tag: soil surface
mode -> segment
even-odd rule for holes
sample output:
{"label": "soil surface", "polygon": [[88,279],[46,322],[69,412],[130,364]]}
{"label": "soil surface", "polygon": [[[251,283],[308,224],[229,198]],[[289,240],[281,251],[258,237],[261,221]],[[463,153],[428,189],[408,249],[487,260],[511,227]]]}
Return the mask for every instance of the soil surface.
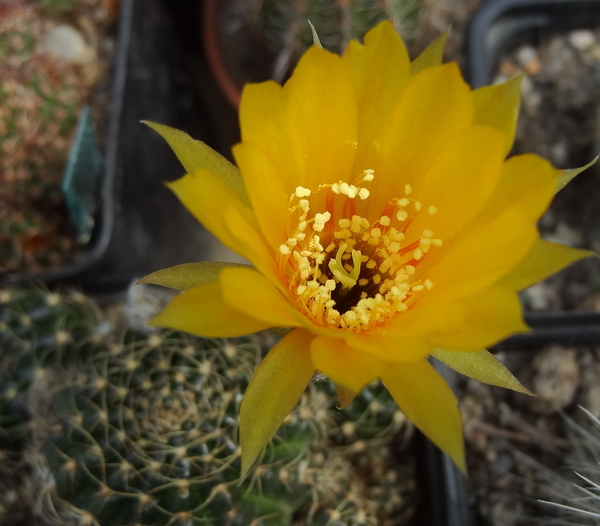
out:
{"label": "soil surface", "polygon": [[[574,474],[574,469],[599,483],[597,458],[590,457],[589,450],[598,452],[600,430],[578,405],[587,409],[595,418],[600,417],[600,346],[573,347],[553,345],[541,349],[503,352],[497,355],[526,387],[537,394],[534,398],[468,380],[463,382],[461,407],[464,415],[474,521],[477,526],[525,526],[545,524],[600,524],[598,517],[568,514],[555,507],[539,503],[539,499],[576,507],[584,506],[600,507],[600,498],[583,501],[583,492],[572,485],[592,486]],[[534,152],[549,160],[557,168],[571,168],[585,165],[599,153],[600,31],[579,30],[565,33],[549,33],[542,36],[537,46],[521,46],[500,61],[496,83],[523,71],[528,74],[523,80],[521,113],[513,153]],[[598,198],[600,172],[595,165],[579,176],[560,192],[539,225],[543,238],[600,253],[600,210]],[[522,297],[526,308],[537,311],[576,310],[600,310],[600,261],[590,258],[525,291]],[[590,430],[590,434],[575,433],[571,420]]]}

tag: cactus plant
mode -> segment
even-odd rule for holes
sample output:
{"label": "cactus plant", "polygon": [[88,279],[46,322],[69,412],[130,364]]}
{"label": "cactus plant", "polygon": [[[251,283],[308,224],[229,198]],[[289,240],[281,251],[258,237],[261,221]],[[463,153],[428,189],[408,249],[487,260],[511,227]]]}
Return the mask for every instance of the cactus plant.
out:
{"label": "cactus plant", "polygon": [[367,31],[383,20],[390,19],[405,41],[409,42],[415,36],[422,10],[421,0],[390,0],[383,2],[376,0],[262,0],[247,8],[256,10],[252,16],[254,23],[264,35],[266,47],[276,54],[272,75],[274,79],[282,82],[297,60],[313,42],[312,31],[307,21],[311,22],[318,33],[322,46],[333,52],[342,53],[351,39],[362,40]]}
{"label": "cactus plant", "polygon": [[[403,524],[412,511],[413,483],[401,483],[411,471],[392,454],[392,439],[407,433],[406,422],[381,386],[371,386],[345,411],[337,411],[333,387],[326,381],[313,382],[246,480],[240,481],[239,449],[237,445],[237,424],[240,399],[263,350],[257,337],[231,341],[194,338],[180,333],[165,332],[145,334],[117,329],[103,321],[99,310],[80,293],[59,294],[40,288],[0,292],[2,333],[7,363],[4,413],[13,419],[10,425],[0,425],[13,440],[5,449],[27,469],[25,474],[4,483],[12,503],[30,501],[35,514],[50,524],[114,526],[127,525],[165,526],[194,524],[253,525],[312,524],[316,525]],[[25,410],[19,421],[13,412],[17,399]]]}

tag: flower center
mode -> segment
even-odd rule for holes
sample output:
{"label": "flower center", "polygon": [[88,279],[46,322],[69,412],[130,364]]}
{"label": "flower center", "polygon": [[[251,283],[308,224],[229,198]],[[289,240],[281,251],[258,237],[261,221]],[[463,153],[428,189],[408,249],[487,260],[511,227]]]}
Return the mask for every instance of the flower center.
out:
{"label": "flower center", "polygon": [[420,202],[410,197],[412,190],[409,184],[404,187],[404,196],[391,199],[373,222],[356,212],[370,197],[370,191],[361,184],[374,180],[374,170],[365,170],[354,185],[343,182],[321,185],[315,191],[299,186],[291,197],[286,235],[287,241],[279,246],[278,262],[280,271],[288,283],[297,308],[319,325],[361,332],[372,328],[409,309],[416,303],[418,294],[433,287],[431,280],[417,278],[417,269],[432,248],[442,246],[442,240],[433,238],[433,231],[424,230],[418,239],[406,241],[406,232],[419,213],[435,214],[437,210],[433,205],[425,210]]}

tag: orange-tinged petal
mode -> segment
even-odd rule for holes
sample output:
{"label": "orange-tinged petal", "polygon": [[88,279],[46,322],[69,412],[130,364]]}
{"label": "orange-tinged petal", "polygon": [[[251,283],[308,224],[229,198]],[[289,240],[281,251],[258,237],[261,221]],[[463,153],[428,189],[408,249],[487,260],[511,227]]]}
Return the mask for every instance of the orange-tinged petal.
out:
{"label": "orange-tinged petal", "polygon": [[531,221],[537,221],[546,210],[554,194],[557,180],[561,172],[552,167],[549,162],[533,154],[524,154],[509,158],[504,164],[500,181],[496,190],[485,209],[485,217],[494,217],[510,207],[520,207]]}
{"label": "orange-tinged petal", "polygon": [[522,319],[520,302],[516,293],[510,290],[497,287],[487,289],[481,293],[467,298],[455,304],[455,309],[463,313],[462,323],[455,324],[449,331],[432,331],[428,338],[434,346],[453,349],[469,351],[492,345],[509,336],[516,333],[529,332],[529,329]]}
{"label": "orange-tinged petal", "polygon": [[394,364],[389,364],[384,368],[381,378],[402,411],[423,433],[443,451],[448,454],[457,467],[465,474],[466,470],[462,432],[462,418],[457,406],[456,398],[444,380],[425,359],[419,361]]}
{"label": "orange-tinged petal", "polygon": [[503,136],[495,130],[486,127],[474,126],[458,132],[438,154],[437,159],[429,171],[422,174],[418,182],[414,184],[412,195],[427,208],[433,205],[438,210],[434,215],[424,212],[417,215],[407,234],[407,240],[418,239],[426,228],[433,232],[436,238],[447,239],[463,228],[484,206],[498,184],[503,164]]}
{"label": "orange-tinged petal", "polygon": [[162,136],[172,149],[188,173],[203,169],[210,172],[221,180],[231,189],[244,205],[249,207],[250,203],[242,177],[238,169],[218,153],[201,141],[195,140],[184,132],[167,126],[148,121],[142,121]]}
{"label": "orange-tinged petal", "polygon": [[187,263],[154,272],[140,279],[136,284],[150,284],[157,285],[183,291],[211,282],[217,281],[220,273],[224,268],[245,266],[241,264],[206,261],[201,262]]}
{"label": "orange-tinged petal", "polygon": [[318,336],[312,341],[310,350],[313,363],[316,369],[329,377],[336,385],[340,385],[357,394],[367,385],[380,376],[384,363],[376,357],[350,347],[343,339],[331,339],[326,337]]}
{"label": "orange-tinged petal", "polygon": [[355,169],[358,173],[367,168],[372,168],[377,154],[377,144],[379,144],[387,122],[401,95],[408,81],[410,67],[408,54],[403,42],[395,30],[391,22],[385,21],[366,33],[364,46],[355,41],[350,42],[344,54],[343,59],[350,72],[356,95],[358,111],[358,150],[356,156]]}
{"label": "orange-tinged petal", "polygon": [[402,327],[396,331],[391,327],[384,327],[380,329],[358,335],[349,336],[346,340],[349,346],[362,352],[367,353],[370,359],[382,359],[386,361],[401,362],[414,361],[427,356],[431,353],[433,347],[424,336],[413,336],[401,334],[401,330],[405,328],[409,330],[408,325],[402,324]]}
{"label": "orange-tinged petal", "polygon": [[496,281],[515,267],[529,251],[538,237],[537,229],[531,224],[525,212],[517,207],[506,211],[488,223],[484,222],[462,237],[457,237],[456,241],[443,250],[443,256],[436,259],[431,258],[433,264],[430,269],[428,260],[419,269],[433,284],[433,288],[426,297],[424,294],[420,301],[446,301],[475,294]]}
{"label": "orange-tinged petal", "polygon": [[457,133],[471,125],[473,114],[473,105],[468,85],[464,81],[456,64],[451,63],[435,68],[430,68],[422,71],[410,79],[382,137],[378,166],[367,167],[375,170],[375,178],[372,184],[372,204],[378,213],[390,197],[397,196],[407,183],[417,188],[421,176],[429,170],[436,160],[435,152],[439,152]]}
{"label": "orange-tinged petal", "polygon": [[[283,88],[286,105],[286,130],[289,137],[288,162],[295,166],[300,177],[295,184],[314,189],[322,184],[348,180],[353,163],[357,136],[356,98],[350,74],[339,56],[313,46],[303,55],[290,79]],[[263,149],[268,150],[270,145],[265,144]]]}
{"label": "orange-tinged petal", "polygon": [[435,67],[442,65],[443,54],[448,36],[449,36],[450,30],[448,29],[443,33],[424,50],[411,64],[411,75],[414,75],[425,69]]}
{"label": "orange-tinged petal", "polygon": [[308,331],[296,329],[286,336],[271,349],[256,370],[243,398],[240,409],[240,440],[242,451],[242,477],[246,474],[264,447],[300,398],[315,371],[315,367],[311,362],[309,349],[312,336]]}
{"label": "orange-tinged petal", "polygon": [[272,246],[277,246],[286,241],[285,232],[285,225],[289,211],[289,197],[293,191],[286,190],[280,176],[280,172],[264,153],[254,143],[246,142],[237,145],[232,149],[237,164],[242,171],[255,212],[257,218],[263,233]]}
{"label": "orange-tinged petal", "polygon": [[269,323],[271,327],[285,327],[302,325],[304,320],[272,282],[263,275],[252,268],[245,267],[230,267],[220,272],[219,281],[221,285],[224,301],[237,310],[251,317],[259,319]]}
{"label": "orange-tinged petal", "polygon": [[484,383],[509,389],[526,394],[532,395],[497,358],[486,350],[482,349],[475,351],[459,351],[444,349],[435,349],[432,355],[452,369],[459,373],[470,377]]}
{"label": "orange-tinged petal", "polygon": [[529,252],[519,264],[506,275],[499,280],[497,285],[501,287],[505,287],[511,290],[518,291],[526,288],[544,279],[574,262],[584,258],[594,256],[593,252],[586,250],[577,249],[554,243],[543,240],[537,240]]}
{"label": "orange-tinged petal", "polygon": [[250,317],[224,302],[219,283],[213,282],[193,288],[175,297],[163,311],[151,321],[152,325],[169,328],[207,337],[232,337],[245,335],[269,328],[273,325]]}
{"label": "orange-tinged petal", "polygon": [[489,126],[499,131],[505,136],[504,147],[504,156],[511,150],[514,139],[518,115],[520,99],[520,88],[523,75],[518,75],[500,84],[478,88],[472,92],[475,111],[473,123],[477,125]]}

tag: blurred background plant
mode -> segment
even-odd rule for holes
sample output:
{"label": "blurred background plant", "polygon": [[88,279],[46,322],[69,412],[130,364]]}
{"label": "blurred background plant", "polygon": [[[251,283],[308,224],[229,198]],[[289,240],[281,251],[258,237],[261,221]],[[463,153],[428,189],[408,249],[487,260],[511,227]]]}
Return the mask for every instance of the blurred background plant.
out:
{"label": "blurred background plant", "polygon": [[114,40],[106,34],[116,14],[114,3],[106,0],[4,0],[0,6],[0,273],[19,271],[37,272],[66,263],[71,257],[73,237],[64,212],[60,184],[80,107],[95,98],[94,110],[103,122],[107,101],[107,74]]}
{"label": "blurred background plant", "polygon": [[72,291],[52,292],[40,287],[0,291],[1,396],[0,445],[3,459],[0,470],[0,523],[10,525],[25,521],[83,526],[222,524],[241,525],[405,525],[414,514],[415,500],[413,464],[406,450],[412,430],[383,387],[373,384],[345,411],[336,410],[337,399],[329,382],[315,380],[244,482],[239,480],[240,470],[237,425],[240,399],[265,346],[261,338],[244,338],[233,341],[201,339],[167,331],[140,333],[123,327],[122,316],[114,310],[104,313],[85,295]]}

